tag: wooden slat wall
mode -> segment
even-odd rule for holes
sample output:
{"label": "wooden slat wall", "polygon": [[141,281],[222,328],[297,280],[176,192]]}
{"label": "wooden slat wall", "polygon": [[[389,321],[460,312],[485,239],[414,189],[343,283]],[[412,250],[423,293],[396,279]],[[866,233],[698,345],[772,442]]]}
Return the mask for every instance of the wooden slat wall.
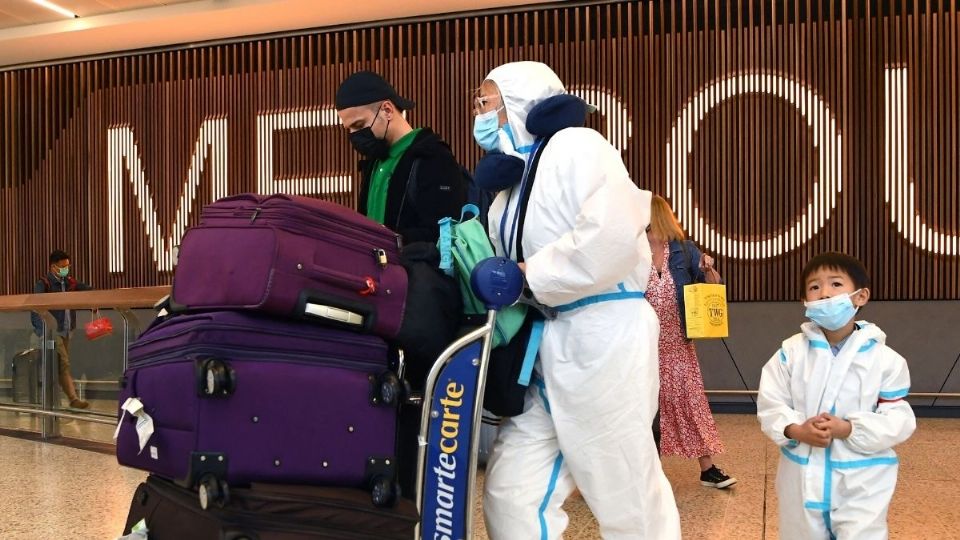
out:
{"label": "wooden slat wall", "polygon": [[[537,60],[550,64],[571,89],[593,100],[603,112],[589,120],[617,146],[637,184],[668,196],[692,238],[717,257],[733,301],[796,300],[798,272],[808,257],[825,250],[843,250],[863,259],[874,280],[875,300],[960,300],[960,81],[960,1],[764,0],[687,0],[683,1],[569,3],[560,7],[401,23],[55,65],[0,73],[0,294],[29,291],[53,247],[71,252],[78,275],[99,287],[143,286],[169,283],[179,214],[185,226],[196,223],[201,205],[222,194],[261,190],[261,177],[277,190],[313,194],[353,206],[356,158],[330,109],[338,82],[358,68],[379,71],[419,105],[408,115],[414,125],[434,127],[469,168],[481,155],[472,138],[471,95],[487,72],[504,61]],[[197,172],[195,197],[184,196],[190,171]],[[110,191],[111,169],[123,180]],[[153,247],[146,231],[160,231]],[[137,156],[143,173],[131,174]]]}

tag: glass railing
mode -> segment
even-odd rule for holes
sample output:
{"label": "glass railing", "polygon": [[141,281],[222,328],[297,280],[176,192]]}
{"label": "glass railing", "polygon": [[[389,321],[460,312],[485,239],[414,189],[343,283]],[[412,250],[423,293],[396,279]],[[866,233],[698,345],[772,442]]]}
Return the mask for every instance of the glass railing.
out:
{"label": "glass railing", "polygon": [[[42,438],[65,437],[111,442],[118,408],[119,382],[126,367],[128,346],[155,317],[154,304],[169,293],[169,286],[22,295],[0,296],[0,429],[37,432]],[[50,312],[66,309],[73,310],[76,327],[68,336],[69,369],[77,397],[90,405],[84,409],[73,408],[60,384],[60,363],[54,344],[58,335],[56,322]],[[94,317],[93,310],[112,321],[113,333],[93,340],[86,338],[85,326]],[[43,322],[42,335],[37,335],[31,323],[31,311],[39,314]]]}

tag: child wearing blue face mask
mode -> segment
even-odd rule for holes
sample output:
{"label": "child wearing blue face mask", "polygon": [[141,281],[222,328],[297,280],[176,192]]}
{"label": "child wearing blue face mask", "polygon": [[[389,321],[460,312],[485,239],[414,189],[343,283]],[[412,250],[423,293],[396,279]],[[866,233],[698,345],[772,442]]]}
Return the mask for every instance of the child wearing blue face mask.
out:
{"label": "child wearing blue face mask", "polygon": [[862,263],[848,255],[830,252],[815,257],[804,267],[801,280],[807,323],[802,324],[800,333],[786,340],[762,370],[757,407],[762,430],[780,447],[781,456],[777,479],[781,538],[886,539],[887,533],[886,514],[897,480],[898,458],[892,448],[908,439],[916,427],[915,415],[905,399],[911,383],[906,361],[885,344],[885,334],[874,324],[853,319],[856,312],[870,300],[869,281]]}

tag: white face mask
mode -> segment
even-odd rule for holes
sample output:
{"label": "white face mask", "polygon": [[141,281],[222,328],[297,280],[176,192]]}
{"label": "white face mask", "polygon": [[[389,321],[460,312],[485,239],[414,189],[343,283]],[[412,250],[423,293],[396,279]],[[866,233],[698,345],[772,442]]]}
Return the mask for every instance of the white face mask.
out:
{"label": "white face mask", "polygon": [[858,293],[863,289],[859,289],[853,292],[815,301],[803,302],[806,309],[805,316],[822,328],[832,331],[840,329],[854,317],[859,308],[854,306],[851,300],[851,296]]}

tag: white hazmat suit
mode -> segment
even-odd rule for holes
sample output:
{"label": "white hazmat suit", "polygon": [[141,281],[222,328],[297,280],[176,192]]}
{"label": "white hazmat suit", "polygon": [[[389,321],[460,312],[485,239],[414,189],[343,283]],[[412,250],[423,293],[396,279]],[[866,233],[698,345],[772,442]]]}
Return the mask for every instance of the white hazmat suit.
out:
{"label": "white hazmat suit", "polygon": [[[802,332],[784,341],[782,347],[763,368],[758,395],[758,415],[763,432],[780,447],[781,455],[777,479],[780,537],[786,539],[825,539],[829,538],[868,540],[887,538],[887,512],[897,479],[898,459],[892,447],[906,440],[916,428],[915,415],[905,398],[909,390],[910,379],[906,361],[885,344],[885,334],[875,325],[861,321],[835,357],[819,326],[810,322],[802,324]],[[834,439],[827,448],[815,447],[789,439],[783,433],[790,424],[799,424],[826,411],[852,423],[852,432],[846,440]]]}
{"label": "white hazmat suit", "polygon": [[[631,181],[618,152],[595,130],[567,127],[554,135],[543,151],[529,201],[522,240],[528,285],[540,302],[563,309],[557,318],[546,322],[533,378],[526,396],[524,414],[505,420],[487,466],[484,507],[487,530],[494,540],[560,539],[569,519],[560,506],[577,486],[599,522],[604,539],[679,539],[679,518],[671,487],[662,470],[650,428],[658,406],[658,319],[643,295],[652,261],[644,230],[649,221],[651,192],[639,190]],[[496,83],[505,104],[511,137],[501,136],[501,150],[526,157],[535,138],[523,128],[530,109],[545,98],[566,92],[561,82],[547,65],[520,61],[495,68],[486,78]],[[499,254],[516,258],[511,227],[519,200],[519,185],[498,194],[488,214],[492,240]]]}

